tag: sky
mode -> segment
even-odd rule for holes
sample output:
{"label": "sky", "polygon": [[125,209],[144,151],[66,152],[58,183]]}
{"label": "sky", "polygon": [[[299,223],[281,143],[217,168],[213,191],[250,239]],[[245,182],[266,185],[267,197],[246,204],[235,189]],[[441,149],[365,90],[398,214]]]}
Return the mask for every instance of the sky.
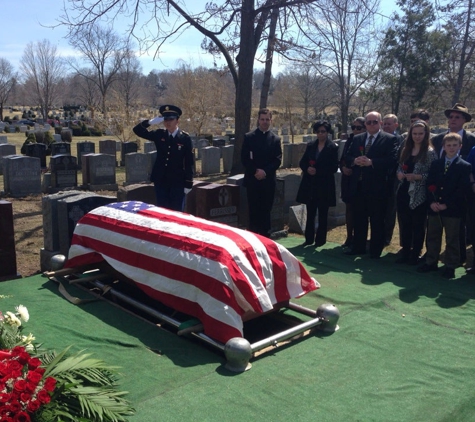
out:
{"label": "sky", "polygon": [[[58,18],[62,13],[63,0],[16,0],[21,2],[21,12],[18,8],[16,13],[5,15],[0,26],[0,58],[6,59],[14,66],[16,70],[20,70],[21,57],[27,44],[47,39],[53,44],[57,46],[59,54],[64,57],[78,55],[69,45],[66,38],[67,28],[58,25]],[[201,66],[212,67],[213,63],[211,56],[200,49],[200,44],[204,36],[194,29],[189,29],[171,44],[165,45],[159,58],[154,60],[152,55],[143,55],[139,57],[144,75],[155,69],[160,71],[173,69],[179,66],[183,61],[193,67]],[[395,7],[394,2],[390,0],[382,0],[383,9],[386,15]],[[194,0],[186,2],[200,11],[208,0]],[[126,35],[126,25],[118,22],[114,26],[114,30],[120,35]],[[279,63],[274,62],[274,71],[279,69]],[[220,60],[217,65],[225,65],[224,60]],[[255,67],[263,67],[257,63]]]}

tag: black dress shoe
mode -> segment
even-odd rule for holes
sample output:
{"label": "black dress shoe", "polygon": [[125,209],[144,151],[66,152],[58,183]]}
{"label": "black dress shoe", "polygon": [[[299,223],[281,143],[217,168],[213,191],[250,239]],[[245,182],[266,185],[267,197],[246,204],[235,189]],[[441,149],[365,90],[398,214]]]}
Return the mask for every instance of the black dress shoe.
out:
{"label": "black dress shoe", "polygon": [[420,258],[417,256],[410,256],[406,263],[409,265],[418,265],[420,262]]}
{"label": "black dress shoe", "polygon": [[445,267],[442,273],[442,277],[449,279],[455,278],[455,269],[451,268]]}
{"label": "black dress shoe", "polygon": [[313,242],[309,242],[305,241],[301,246],[305,247],[303,246],[309,246],[313,244]]}
{"label": "black dress shoe", "polygon": [[397,259],[395,261],[396,264],[401,264],[408,263],[409,259],[409,256],[406,255],[402,255]]}
{"label": "black dress shoe", "polygon": [[323,241],[315,241],[314,247],[315,245],[316,249],[318,247],[324,246],[326,243],[325,241],[321,242]]}
{"label": "black dress shoe", "polygon": [[475,267],[470,267],[472,268],[467,268],[466,271],[467,274],[470,274],[475,275]]}
{"label": "black dress shoe", "polygon": [[425,263],[417,268],[417,272],[424,273],[426,273],[432,271],[437,271],[438,269],[437,264],[434,264],[430,265],[426,263]]}
{"label": "black dress shoe", "polygon": [[345,243],[342,244],[343,247],[351,247],[353,243],[353,240],[351,239],[346,239]]}

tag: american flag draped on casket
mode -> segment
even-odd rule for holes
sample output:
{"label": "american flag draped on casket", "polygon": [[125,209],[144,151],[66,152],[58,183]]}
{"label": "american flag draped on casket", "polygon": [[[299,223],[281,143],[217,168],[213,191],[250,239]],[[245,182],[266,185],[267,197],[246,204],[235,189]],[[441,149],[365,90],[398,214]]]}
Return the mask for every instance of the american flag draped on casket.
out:
{"label": "american flag draped on casket", "polygon": [[80,219],[75,229],[66,267],[75,267],[105,261],[121,274],[130,279],[149,296],[176,310],[197,318],[203,323],[205,335],[224,343],[234,337],[242,337],[243,322],[241,317],[248,311],[258,314],[272,310],[274,305],[303,295],[318,288],[318,282],[312,278],[302,265],[286,248],[271,240],[244,230],[140,202],[130,201],[98,207]]}

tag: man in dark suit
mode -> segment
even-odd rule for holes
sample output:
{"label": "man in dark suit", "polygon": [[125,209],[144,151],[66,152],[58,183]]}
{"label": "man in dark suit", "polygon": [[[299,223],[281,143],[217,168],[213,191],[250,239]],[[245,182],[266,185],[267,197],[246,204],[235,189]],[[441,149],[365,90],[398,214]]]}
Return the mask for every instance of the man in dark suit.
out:
{"label": "man in dark suit", "polygon": [[381,131],[382,121],[380,113],[373,111],[365,116],[366,133],[355,136],[344,161],[353,169],[350,182],[350,188],[354,193],[354,240],[352,249],[344,253],[351,255],[358,255],[366,253],[366,244],[368,228],[368,222],[371,228],[370,249],[370,256],[374,259],[379,258],[384,246],[384,223],[388,193],[388,169],[394,168],[396,162],[397,148],[397,141],[395,136]]}
{"label": "man in dark suit", "polygon": [[[448,118],[448,131],[439,134],[430,139],[439,158],[445,157],[445,153],[442,145],[444,136],[450,132],[458,133],[462,139],[462,146],[458,155],[463,159],[466,160],[471,150],[475,145],[475,135],[463,129],[464,124],[471,121],[472,117],[465,105],[458,103],[456,103],[453,107],[444,111],[445,116]],[[462,263],[466,261],[466,240],[467,236],[466,232],[467,216],[467,207],[465,203],[465,211],[462,212],[462,216],[460,220],[460,233],[459,237],[460,243],[460,262]],[[467,199],[472,200],[471,196]]]}
{"label": "man in dark suit", "polygon": [[249,230],[255,233],[268,237],[270,236],[269,232],[271,228],[271,212],[274,199],[276,180],[276,171],[280,167],[282,158],[282,151],[280,138],[271,131],[272,115],[270,109],[261,109],[258,113],[258,127],[254,131],[250,132],[245,135],[241,153],[241,160],[245,169],[244,178],[244,184],[247,189],[247,193],[249,208]]}
{"label": "man in dark suit", "polygon": [[[154,142],[157,150],[157,154],[150,178],[154,185],[158,206],[178,211],[183,211],[185,194],[191,190],[193,182],[193,169],[194,161],[191,137],[186,132],[179,130],[178,121],[182,113],[181,109],[173,105],[164,105],[159,108],[160,116],[141,122],[133,128],[134,133],[140,137]],[[149,126],[164,122],[165,129],[148,130]]]}

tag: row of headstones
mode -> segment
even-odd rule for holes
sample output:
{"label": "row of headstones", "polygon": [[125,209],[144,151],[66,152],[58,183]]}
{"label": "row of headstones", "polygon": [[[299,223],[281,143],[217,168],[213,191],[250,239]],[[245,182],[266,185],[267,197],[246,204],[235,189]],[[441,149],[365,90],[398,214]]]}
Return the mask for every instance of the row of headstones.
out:
{"label": "row of headstones", "polygon": [[[41,271],[48,270],[51,257],[59,253],[67,256],[75,226],[82,216],[97,207],[118,201],[140,201],[155,204],[155,192],[152,184],[144,185],[132,185],[119,189],[117,197],[101,195],[90,192],[72,191],[43,196],[43,215],[44,247],[40,250]],[[243,186],[243,174],[227,178],[226,184],[218,184],[201,181],[196,181],[191,192],[186,197],[185,212],[213,221],[230,225],[236,227],[246,227],[248,222],[248,213],[247,192]],[[277,179],[274,203],[271,215],[271,233],[278,233],[283,231],[287,219],[290,231],[302,234],[305,226],[306,216],[305,206],[295,204],[295,193],[300,182],[300,176],[293,174],[289,174]],[[329,212],[329,223],[335,225],[344,224],[345,212],[344,205],[340,200],[336,207],[332,207]],[[337,186],[341,185],[337,180]]]}

